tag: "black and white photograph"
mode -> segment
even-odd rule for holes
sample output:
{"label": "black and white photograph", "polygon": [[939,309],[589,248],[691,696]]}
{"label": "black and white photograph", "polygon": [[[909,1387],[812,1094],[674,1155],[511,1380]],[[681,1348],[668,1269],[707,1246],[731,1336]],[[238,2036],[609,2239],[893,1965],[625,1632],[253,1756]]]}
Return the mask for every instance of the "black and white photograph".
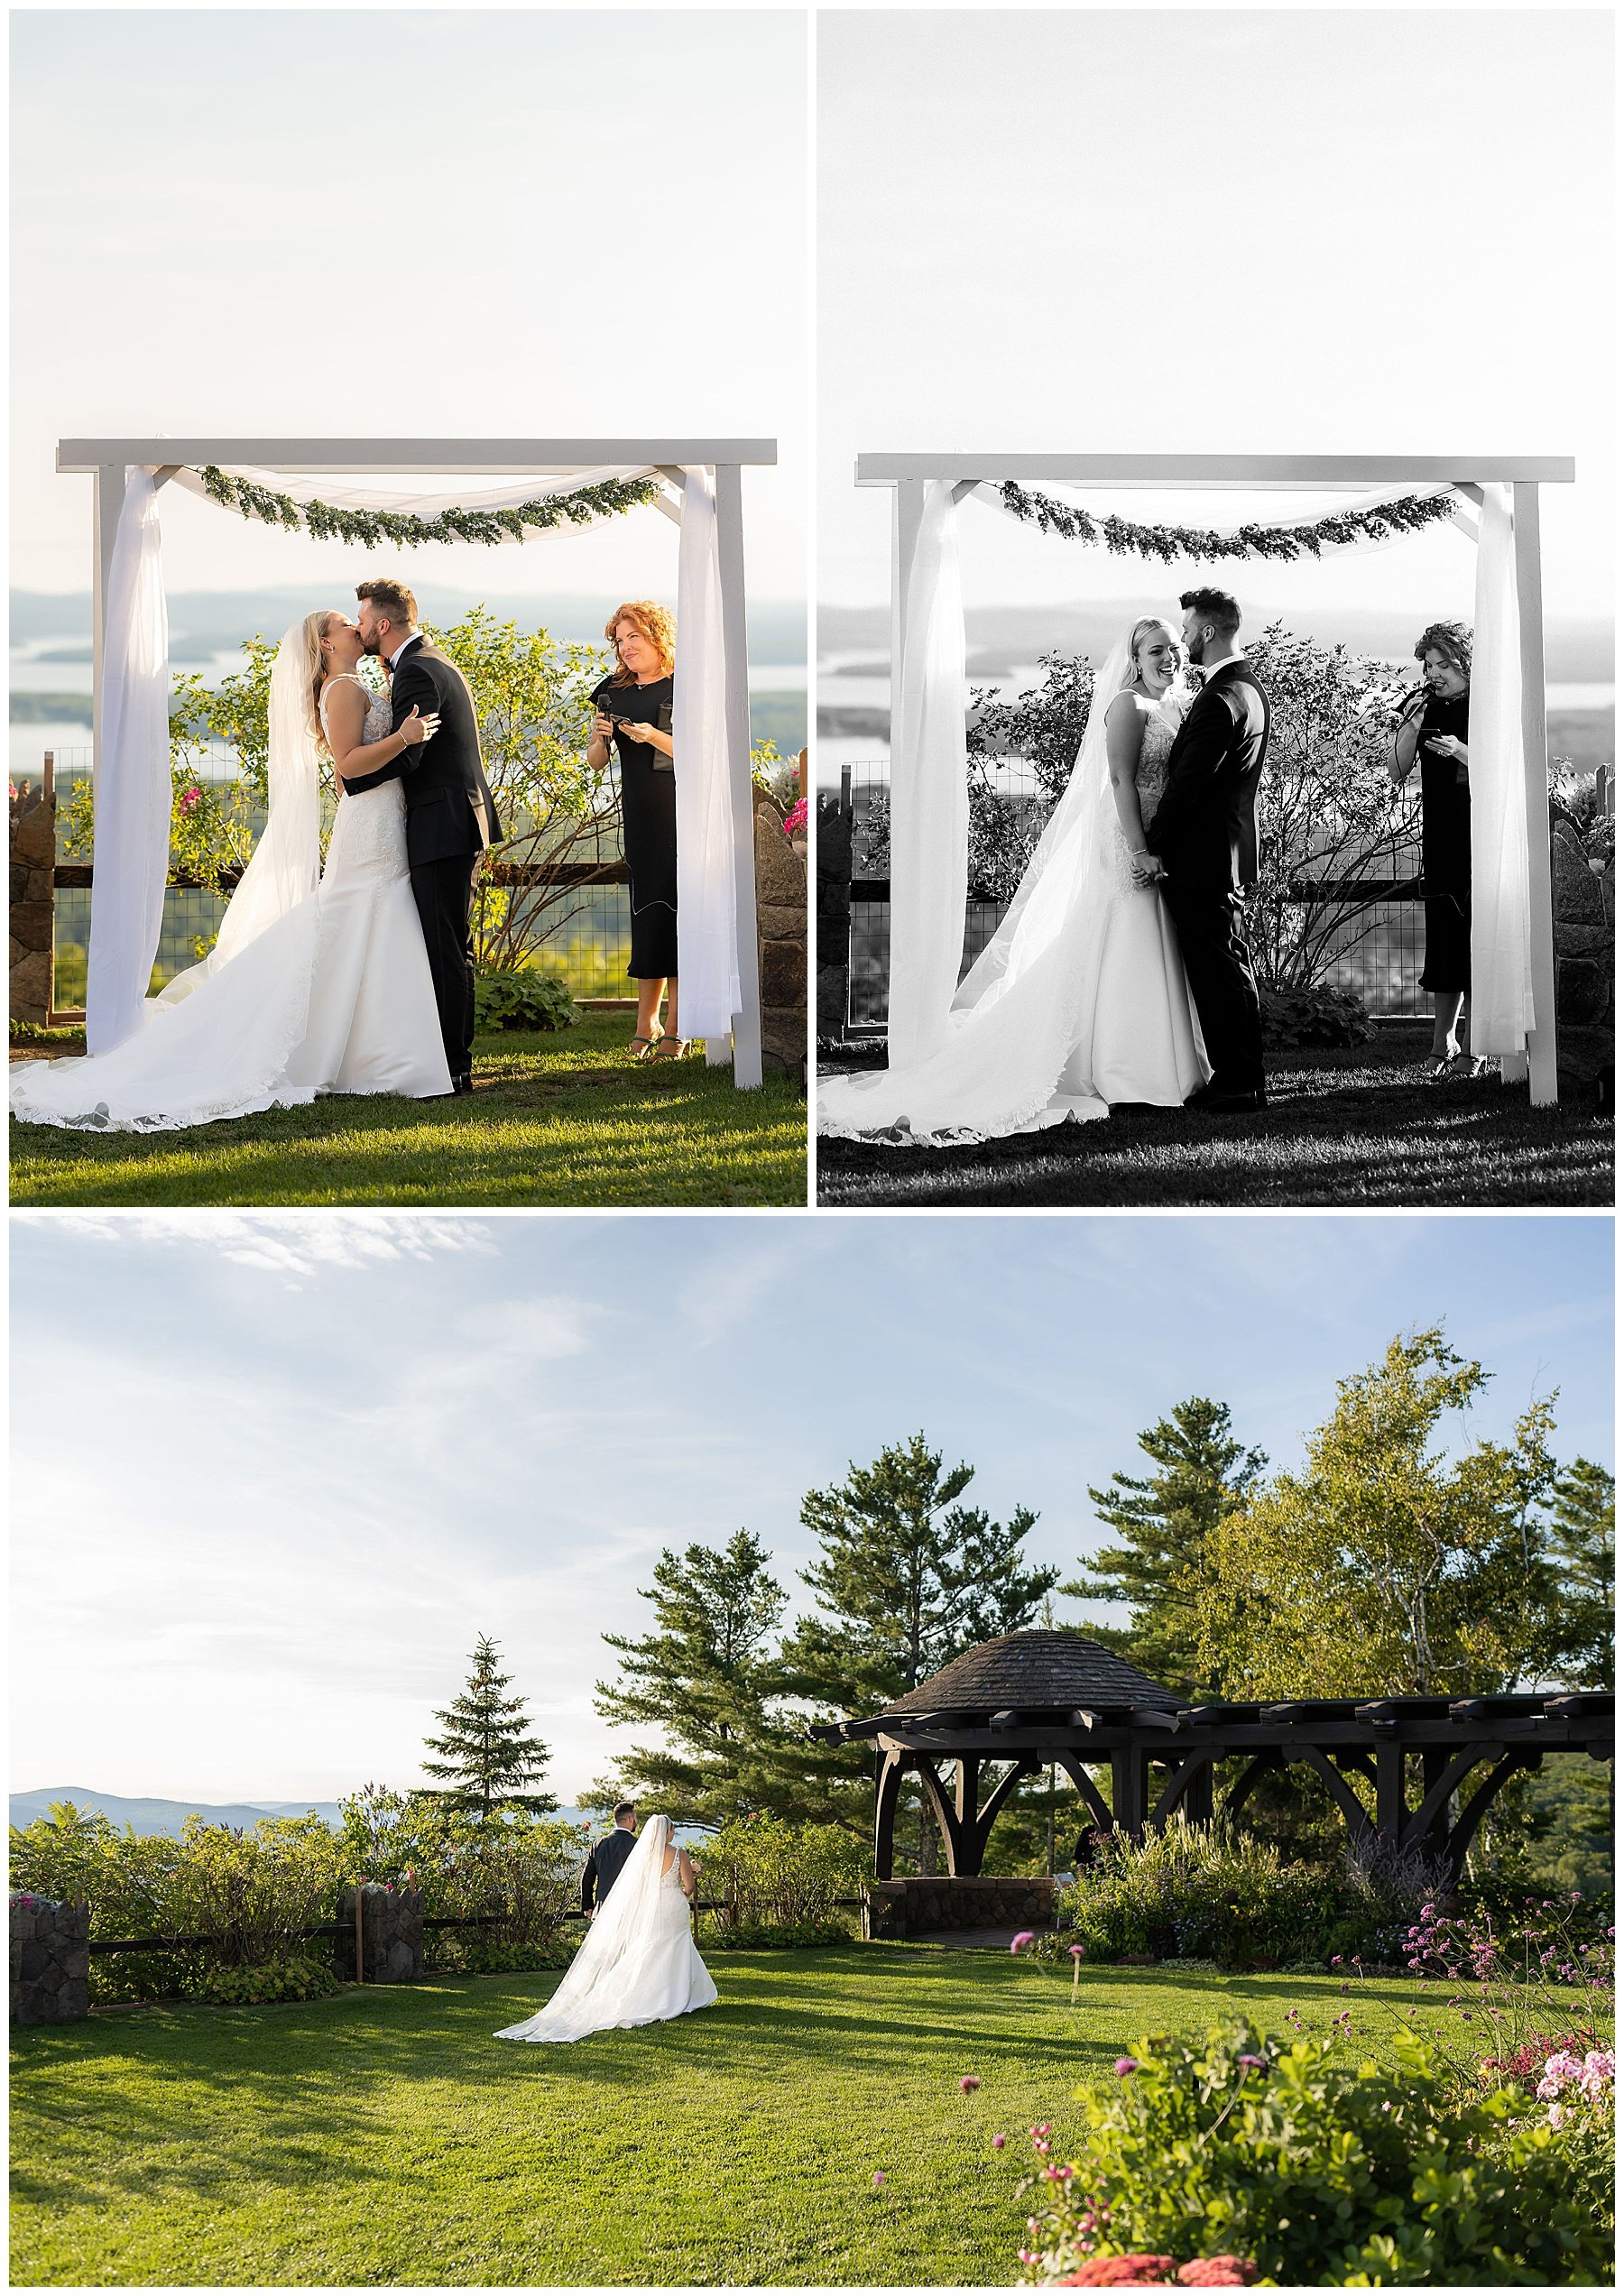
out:
{"label": "black and white photograph", "polygon": [[1610,185],[1610,21],[1599,12],[965,10],[823,12],[819,34],[818,1185],[828,1205],[1592,1204],[1611,1203],[1613,825],[1610,314],[1599,275]]}

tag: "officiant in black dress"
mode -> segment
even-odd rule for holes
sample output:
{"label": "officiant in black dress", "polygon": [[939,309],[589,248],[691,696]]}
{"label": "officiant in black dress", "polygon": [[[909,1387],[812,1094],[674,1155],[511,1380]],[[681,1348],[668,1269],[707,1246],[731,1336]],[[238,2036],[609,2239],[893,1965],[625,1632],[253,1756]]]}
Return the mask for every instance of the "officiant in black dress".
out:
{"label": "officiant in black dress", "polygon": [[1396,786],[1403,786],[1418,762],[1421,770],[1422,883],[1426,926],[1426,956],[1419,984],[1433,995],[1435,1075],[1443,1077],[1472,1059],[1468,1049],[1471,975],[1471,805],[1468,748],[1472,632],[1463,622],[1435,622],[1424,632],[1414,650],[1425,680],[1396,726],[1389,770]]}
{"label": "officiant in black dress", "polygon": [[[638,982],[638,1012],[632,1049],[639,1059],[678,1058],[686,1049],[678,1023],[677,822],[672,730],[676,624],[669,611],[651,601],[622,604],[604,627],[617,659],[617,669],[591,694],[595,713],[587,761],[595,770],[606,765],[612,741],[619,761],[624,855],[630,881],[632,945],[628,973]],[[662,996],[666,1001],[663,1030],[660,1018]]]}

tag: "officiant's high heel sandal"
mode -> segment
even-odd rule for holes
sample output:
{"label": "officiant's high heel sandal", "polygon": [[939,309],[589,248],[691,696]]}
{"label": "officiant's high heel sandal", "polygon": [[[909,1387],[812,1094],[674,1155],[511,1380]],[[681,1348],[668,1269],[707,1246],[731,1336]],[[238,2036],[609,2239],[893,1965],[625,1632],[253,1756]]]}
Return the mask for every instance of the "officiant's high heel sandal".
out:
{"label": "officiant's high heel sandal", "polygon": [[[659,1040],[651,1057],[657,1061],[670,1061],[684,1058],[689,1048],[688,1040],[667,1031]],[[675,1047],[674,1050],[667,1051],[667,1046]]]}
{"label": "officiant's high heel sandal", "polygon": [[635,1035],[630,1041],[632,1059],[645,1063],[653,1056],[656,1047],[660,1040],[659,1037],[647,1037]]}

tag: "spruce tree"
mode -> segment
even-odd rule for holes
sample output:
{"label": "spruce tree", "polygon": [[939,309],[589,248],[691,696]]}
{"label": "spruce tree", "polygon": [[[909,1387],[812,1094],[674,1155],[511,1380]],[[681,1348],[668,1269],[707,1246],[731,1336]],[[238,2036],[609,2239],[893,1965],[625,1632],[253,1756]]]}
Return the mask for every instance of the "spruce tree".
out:
{"label": "spruce tree", "polygon": [[[1029,1625],[1058,1572],[1026,1565],[1020,1550],[1037,1516],[1020,1507],[1005,1525],[962,1501],[975,1471],[962,1463],[947,1471],[921,1434],[885,1449],[870,1467],[851,1466],[844,1481],[806,1495],[800,1518],[819,1542],[820,1554],[800,1575],[822,1607],[798,1620],[779,1655],[778,1687],[807,1720],[870,1714],[919,1684],[966,1647]],[[863,1746],[826,1747],[788,1726],[765,1749],[774,1807],[784,1814],[839,1822],[865,1834],[872,1821],[872,1754]]]}
{"label": "spruce tree", "polygon": [[722,1551],[692,1544],[680,1554],[664,1550],[641,1596],[654,1605],[655,1631],[641,1637],[603,1637],[620,1655],[620,1680],[595,1685],[595,1703],[600,1715],[613,1723],[655,1727],[664,1732],[664,1746],[637,1746],[621,1764],[618,1778],[593,1788],[594,1804],[629,1797],[687,1823],[718,1824],[760,1804],[757,1763],[770,1729],[764,1703],[771,1678],[767,1649],[783,1615],[786,1593],[770,1573],[769,1552],[747,1531],[740,1528]]}
{"label": "spruce tree", "polygon": [[445,1736],[424,1740],[430,1752],[444,1758],[424,1761],[422,1767],[432,1777],[451,1782],[437,1791],[451,1807],[487,1818],[497,1806],[516,1806],[537,1815],[547,1815],[559,1806],[550,1794],[521,1790],[544,1773],[549,1750],[540,1739],[531,1735],[524,1700],[504,1696],[512,1677],[500,1671],[498,1646],[482,1634],[471,1659],[472,1673],[465,1689],[450,1707],[435,1716],[445,1728]]}
{"label": "spruce tree", "polygon": [[1556,1478],[1549,1528],[1549,1551],[1557,1576],[1556,1619],[1551,1655],[1552,1670],[1558,1679],[1580,1688],[1605,1689],[1612,1686],[1614,1665],[1614,1478],[1605,1468],[1581,1457]]}
{"label": "spruce tree", "polygon": [[1138,1443],[1157,1471],[1141,1477],[1113,1471],[1107,1489],[1088,1489],[1097,1514],[1121,1541],[1083,1558],[1079,1576],[1059,1591],[1087,1601],[1120,1601],[1130,1606],[1130,1624],[1122,1628],[1086,1621],[1081,1631],[1127,1658],[1155,1681],[1186,1695],[1206,1693],[1214,1686],[1211,1666],[1204,1660],[1196,1600],[1206,1540],[1213,1529],[1241,1503],[1267,1462],[1263,1451],[1245,1448],[1232,1434],[1228,1406],[1195,1397],[1175,1406],[1169,1415],[1139,1435]]}

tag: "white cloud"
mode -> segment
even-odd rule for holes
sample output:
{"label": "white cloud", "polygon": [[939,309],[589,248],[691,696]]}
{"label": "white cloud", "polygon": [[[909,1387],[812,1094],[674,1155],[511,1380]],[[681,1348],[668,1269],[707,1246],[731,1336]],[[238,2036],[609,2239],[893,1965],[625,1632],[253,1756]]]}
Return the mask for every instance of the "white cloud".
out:
{"label": "white cloud", "polygon": [[18,1213],[13,1217],[46,1230],[54,1227],[106,1249],[192,1249],[210,1258],[281,1276],[294,1289],[325,1270],[347,1270],[472,1253],[487,1256],[498,1249],[491,1222],[452,1216],[391,1212],[218,1212]]}

